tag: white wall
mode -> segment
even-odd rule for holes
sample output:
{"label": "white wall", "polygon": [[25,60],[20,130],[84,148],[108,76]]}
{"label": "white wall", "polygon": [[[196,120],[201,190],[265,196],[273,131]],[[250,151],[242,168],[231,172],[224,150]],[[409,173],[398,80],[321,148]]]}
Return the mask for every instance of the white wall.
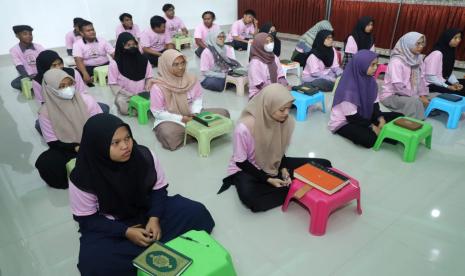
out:
{"label": "white wall", "polygon": [[93,22],[98,36],[109,40],[114,38],[114,31],[119,21],[118,16],[125,11],[132,14],[134,22],[144,29],[150,26],[150,18],[154,15],[164,15],[161,9],[164,3],[172,3],[176,9],[176,15],[182,18],[189,30],[201,23],[201,14],[208,9],[215,12],[217,18],[216,23],[222,25],[232,24],[237,16],[237,0],[163,0],[90,0],[76,0],[72,1],[56,0],[13,0],[11,1],[2,1],[2,9],[6,20],[0,26],[0,35],[2,43],[0,45],[0,54],[6,54],[13,45],[18,42],[11,28],[14,25],[27,24],[33,27],[34,42],[41,44],[46,48],[63,47],[65,34],[72,29],[72,18],[81,17]]}

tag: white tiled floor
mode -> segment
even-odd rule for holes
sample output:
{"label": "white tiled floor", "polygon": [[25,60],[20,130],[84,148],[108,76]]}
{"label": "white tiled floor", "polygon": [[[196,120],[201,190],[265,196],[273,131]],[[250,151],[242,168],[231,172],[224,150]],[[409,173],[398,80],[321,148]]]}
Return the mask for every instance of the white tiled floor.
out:
{"label": "white tiled floor", "polygon": [[[308,234],[309,215],[304,209],[293,202],[284,214],[279,208],[263,213],[253,214],[241,205],[234,188],[220,195],[215,194],[221,184],[232,149],[230,135],[213,141],[211,155],[207,158],[197,157],[197,144],[190,144],[174,153],[161,149],[149,125],[140,126],[134,118],[123,117],[131,126],[138,142],[148,146],[157,153],[168,176],[171,194],[179,193],[205,203],[217,222],[213,234],[231,253],[238,275],[280,275],[465,275],[464,251],[465,243],[465,219],[463,214],[465,191],[465,122],[461,121],[457,130],[445,129],[446,115],[426,120],[434,126],[432,150],[427,150],[423,145],[419,149],[416,162],[409,164],[401,161],[402,146],[383,145],[379,152],[358,147],[338,136],[334,136],[326,129],[329,113],[324,114],[318,110],[312,110],[307,121],[298,123],[287,156],[314,156],[330,159],[334,166],[357,178],[361,183],[363,216],[355,214],[355,202],[338,210],[329,219],[326,236],[318,237]],[[67,191],[50,189],[43,183],[34,167],[35,158],[47,147],[33,127],[37,109],[35,101],[27,101],[8,85],[16,73],[12,65],[5,65],[0,68],[0,125],[0,275],[79,275],[76,266],[79,244],[77,228],[69,210]],[[227,107],[235,121],[247,102],[247,97],[237,97],[232,90],[221,93],[205,91],[204,96],[205,107]],[[89,91],[99,100],[112,105],[112,95],[108,87],[97,87]],[[198,60],[188,48],[189,71],[198,74]],[[290,55],[293,44],[284,40],[283,58]],[[245,53],[238,53],[239,61],[246,63]],[[328,94],[326,105],[330,107],[332,96]],[[295,76],[290,76],[291,82],[297,83]]]}

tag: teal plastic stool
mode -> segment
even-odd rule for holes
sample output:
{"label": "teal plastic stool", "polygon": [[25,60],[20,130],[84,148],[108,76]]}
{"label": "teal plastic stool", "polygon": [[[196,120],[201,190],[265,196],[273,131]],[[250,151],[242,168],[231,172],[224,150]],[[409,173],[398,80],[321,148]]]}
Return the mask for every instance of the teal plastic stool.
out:
{"label": "teal plastic stool", "polygon": [[148,122],[148,113],[150,109],[150,100],[144,98],[138,95],[136,95],[131,97],[129,102],[128,109],[129,116],[133,116],[133,110],[137,110],[139,124],[147,124]]}
{"label": "teal plastic stool", "polygon": [[[403,158],[404,162],[414,162],[416,158],[417,149],[419,144],[425,139],[425,144],[428,149],[431,149],[432,135],[432,131],[433,129],[431,125],[422,121],[407,117],[400,117],[386,124],[385,124],[381,131],[373,148],[374,150],[378,151],[384,139],[389,138],[400,142],[404,144],[405,150],[404,148]],[[423,125],[423,127],[415,131],[409,130],[405,128],[395,125],[393,122],[401,118],[405,118],[414,121]]]}
{"label": "teal plastic stool", "polygon": [[26,77],[21,79],[21,89],[22,93],[27,100],[33,99],[32,98],[32,80],[28,77]]}
{"label": "teal plastic stool", "polygon": [[[227,250],[204,231],[192,230],[166,243],[166,246],[170,247],[183,254],[189,257],[193,260],[192,264],[182,273],[182,276],[235,276],[236,274],[231,257]],[[140,270],[138,270],[137,276],[148,276],[150,275]]]}
{"label": "teal plastic stool", "polygon": [[218,116],[222,117],[222,123],[214,126],[209,127],[205,126],[198,122],[194,120],[189,121],[186,125],[185,131],[184,144],[185,146],[186,142],[187,135],[193,136],[198,142],[198,152],[201,157],[208,157],[210,150],[210,143],[212,139],[228,133],[232,132],[234,124],[232,120],[221,115],[217,114]]}
{"label": "teal plastic stool", "polygon": [[192,42],[192,37],[190,36],[179,35],[175,35],[172,39],[172,43],[175,44],[175,48],[179,51],[181,50],[181,46],[185,44],[191,44]]}
{"label": "teal plastic stool", "polygon": [[295,99],[293,103],[296,107],[297,109],[296,116],[296,120],[299,121],[305,121],[307,116],[307,111],[309,106],[319,103],[321,103],[322,107],[322,112],[325,113],[325,100],[324,95],[322,92],[318,92],[315,94],[310,96],[305,94],[294,91],[291,91],[291,94],[294,98]]}
{"label": "teal plastic stool", "polygon": [[449,129],[457,129],[459,121],[462,113],[465,112],[465,98],[459,95],[454,95],[463,98],[459,101],[455,102],[450,101],[437,97],[433,98],[429,104],[425,112],[425,117],[428,117],[432,110],[437,109],[448,113],[449,116],[446,127]]}
{"label": "teal plastic stool", "polygon": [[71,171],[74,169],[76,161],[76,158],[72,158],[74,159],[69,160],[67,164],[66,165],[67,174],[68,178],[69,178]]}
{"label": "teal plastic stool", "polygon": [[94,78],[94,82],[99,84],[99,86],[106,86],[107,82],[106,80],[108,73],[108,65],[102,65],[104,66],[99,66],[94,68],[93,72]]}

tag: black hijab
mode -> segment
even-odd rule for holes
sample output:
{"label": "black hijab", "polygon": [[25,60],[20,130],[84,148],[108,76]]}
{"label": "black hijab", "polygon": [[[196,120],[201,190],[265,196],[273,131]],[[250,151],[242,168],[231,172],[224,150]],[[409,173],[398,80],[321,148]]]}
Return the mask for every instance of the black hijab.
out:
{"label": "black hijab", "polygon": [[274,47],[273,51],[275,55],[279,57],[281,52],[281,42],[277,35],[276,31],[272,33],[269,33],[271,28],[274,26],[272,22],[270,21],[262,25],[258,32],[261,32],[266,33],[272,35],[274,42]]}
{"label": "black hijab", "polygon": [[357,23],[353,29],[351,34],[353,37],[357,45],[358,50],[366,49],[368,50],[372,47],[374,43],[374,39],[372,33],[366,33],[365,30],[366,26],[371,22],[375,23],[374,22],[373,18],[369,16],[364,16],[359,19]]}
{"label": "black hijab", "polygon": [[119,219],[127,219],[136,218],[145,215],[149,207],[149,196],[157,178],[152,155],[149,149],[144,146],[138,145],[133,139],[133,149],[129,160],[125,162],[115,162],[110,159],[110,149],[113,135],[119,127],[125,126],[132,138],[130,127],[119,118],[113,115],[102,113],[89,118],[84,127],[79,151],[77,156],[76,165],[70,176],[71,181],[78,189],[97,195],[100,213],[111,215]]}
{"label": "black hijab", "polygon": [[324,45],[324,41],[329,35],[333,35],[333,32],[328,30],[322,30],[317,33],[317,34],[313,43],[311,53],[313,54],[324,63],[326,67],[331,67],[333,63],[334,59],[334,51],[332,46],[328,47]]}
{"label": "black hijab", "polygon": [[462,33],[462,30],[455,28],[451,28],[443,32],[439,39],[434,46],[433,51],[437,50],[441,52],[443,56],[442,61],[443,61],[442,72],[443,78],[447,80],[452,74],[455,62],[455,52],[456,52],[455,48],[451,47],[449,44],[452,38],[459,33]]}
{"label": "black hijab", "polygon": [[146,75],[148,60],[145,56],[141,54],[139,50],[132,53],[125,49],[124,50],[124,45],[130,40],[134,40],[138,46],[137,41],[133,35],[127,32],[123,32],[118,36],[116,44],[115,53],[115,60],[117,64],[119,72],[124,76],[129,79],[133,81],[138,81],[144,79]]}
{"label": "black hijab", "polygon": [[[45,50],[41,52],[40,52],[36,59],[36,65],[38,73],[37,74],[34,79],[36,81],[40,84],[42,84],[43,76],[51,67],[53,62],[58,59],[63,63],[63,59],[59,56],[57,52],[50,50]],[[74,78],[75,76],[75,70],[71,68],[65,67],[62,70],[66,72],[66,73]]]}

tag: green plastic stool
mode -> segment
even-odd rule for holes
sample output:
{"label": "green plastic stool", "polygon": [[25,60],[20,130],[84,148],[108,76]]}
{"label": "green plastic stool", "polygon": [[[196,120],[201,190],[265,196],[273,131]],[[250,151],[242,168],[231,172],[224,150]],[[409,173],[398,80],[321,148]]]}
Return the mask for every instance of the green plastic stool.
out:
{"label": "green plastic stool", "polygon": [[22,93],[27,100],[33,99],[32,98],[32,80],[28,77],[26,77],[21,79],[21,89]]}
{"label": "green plastic stool", "polygon": [[67,164],[66,163],[67,177],[69,178],[71,171],[74,169],[76,161],[76,158],[72,158],[74,159],[69,160]]}
{"label": "green plastic stool", "polygon": [[232,132],[234,124],[232,120],[226,117],[216,114],[222,118],[223,122],[220,124],[214,126],[208,127],[194,120],[189,121],[186,125],[185,131],[184,146],[186,143],[187,135],[193,136],[198,142],[198,152],[201,157],[208,157],[210,150],[210,143],[212,139],[228,133]]}
{"label": "green plastic stool", "polygon": [[398,126],[394,124],[394,120],[384,125],[378,137],[373,149],[377,151],[380,147],[384,139],[389,138],[403,143],[405,147],[403,157],[404,162],[414,162],[416,157],[418,146],[421,141],[425,140],[425,144],[428,149],[431,149],[432,135],[432,131],[433,129],[431,125],[422,121],[407,117],[400,117],[396,119],[405,118],[414,121],[423,125],[423,127],[415,131],[409,130],[405,128]]}
{"label": "green plastic stool", "polygon": [[[192,230],[168,242],[166,246],[170,247],[189,257],[193,260],[192,264],[182,273],[182,276],[233,276],[237,275],[233,266],[231,257],[227,250],[204,231]],[[138,270],[137,276],[148,276],[150,275],[140,270]]]}
{"label": "green plastic stool", "polygon": [[179,35],[175,35],[172,39],[172,43],[175,44],[175,48],[179,51],[181,50],[181,46],[185,44],[191,44],[192,42],[192,37],[190,36]]}
{"label": "green plastic stool", "polygon": [[144,98],[138,95],[136,95],[131,97],[129,103],[128,108],[128,112],[130,116],[133,116],[133,110],[137,110],[139,124],[147,124],[148,122],[148,113],[150,109],[150,100]]}
{"label": "green plastic stool", "polygon": [[94,68],[93,72],[94,78],[94,82],[99,84],[99,86],[106,86],[107,82],[106,80],[108,73],[108,65],[102,65],[104,66],[99,66]]}

